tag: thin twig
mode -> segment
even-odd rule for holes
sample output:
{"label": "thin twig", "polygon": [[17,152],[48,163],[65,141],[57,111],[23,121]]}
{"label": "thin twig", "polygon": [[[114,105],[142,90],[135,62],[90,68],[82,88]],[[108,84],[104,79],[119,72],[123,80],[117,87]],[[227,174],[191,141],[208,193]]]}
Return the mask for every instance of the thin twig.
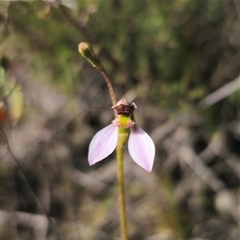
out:
{"label": "thin twig", "polygon": [[36,194],[33,190],[25,173],[24,172],[24,171],[18,160],[15,156],[11,149],[9,144],[8,139],[4,131],[0,128],[0,142],[3,142],[7,147],[9,153],[12,158],[22,174],[23,177],[27,185],[31,190],[36,201],[42,209],[44,213],[53,227],[58,238],[58,239],[62,240],[62,238],[56,227],[51,218],[48,212],[44,207],[38,198]]}
{"label": "thin twig", "polygon": [[[66,7],[60,4],[59,3],[58,7],[61,12],[68,22],[80,32],[86,40],[94,44],[99,44],[99,41],[96,40],[96,36],[79,20],[71,16],[68,12]],[[101,49],[102,54],[112,63],[114,67],[121,70],[122,71],[126,72],[126,70],[124,66],[117,60],[113,57],[111,53],[103,46]]]}

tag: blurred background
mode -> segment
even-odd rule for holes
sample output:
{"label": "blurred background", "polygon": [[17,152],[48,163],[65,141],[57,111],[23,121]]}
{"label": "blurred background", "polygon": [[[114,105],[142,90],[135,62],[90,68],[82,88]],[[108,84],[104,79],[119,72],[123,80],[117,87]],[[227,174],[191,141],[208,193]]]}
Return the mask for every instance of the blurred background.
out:
{"label": "blurred background", "polygon": [[240,186],[239,67],[239,0],[217,0],[133,1],[119,0],[97,1],[1,1],[0,23],[1,33],[0,99],[1,149],[0,187],[1,240],[59,240],[120,240],[116,175],[117,167],[114,153],[102,162],[89,168],[87,158],[88,146],[95,133],[110,123],[114,117],[107,88],[103,76],[78,54],[78,44],[83,41],[91,43],[110,76],[118,99],[125,97],[137,104],[138,108],[135,112],[136,121],[154,140],[156,147],[156,155],[152,174],[147,173],[132,161],[126,149],[125,160],[126,198],[130,240],[237,240],[240,236],[239,226],[240,214]]}

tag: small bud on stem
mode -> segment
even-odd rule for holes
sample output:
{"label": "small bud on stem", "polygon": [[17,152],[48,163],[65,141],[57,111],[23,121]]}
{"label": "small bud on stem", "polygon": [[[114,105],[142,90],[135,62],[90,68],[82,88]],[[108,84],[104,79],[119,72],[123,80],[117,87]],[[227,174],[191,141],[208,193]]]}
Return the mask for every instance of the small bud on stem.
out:
{"label": "small bud on stem", "polygon": [[85,42],[83,42],[78,45],[78,47],[79,53],[87,60],[91,63],[93,67],[94,67],[98,70],[100,71],[104,71],[104,68],[101,63],[99,59],[97,58],[91,45]]}
{"label": "small bud on stem", "polygon": [[[83,42],[78,45],[78,47],[79,53],[92,64],[93,68],[94,67],[101,72],[105,79],[107,84],[112,102],[113,105],[116,105],[116,99],[114,91],[112,86],[111,81],[109,77],[100,60],[97,58],[95,53],[92,47],[89,43]],[[117,116],[116,112],[114,109],[115,115],[116,116]]]}

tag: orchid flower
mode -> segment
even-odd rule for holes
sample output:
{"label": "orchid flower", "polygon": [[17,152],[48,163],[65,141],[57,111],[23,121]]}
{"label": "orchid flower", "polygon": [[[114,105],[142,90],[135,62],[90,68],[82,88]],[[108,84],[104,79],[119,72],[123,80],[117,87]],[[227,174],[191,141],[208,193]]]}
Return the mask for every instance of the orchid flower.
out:
{"label": "orchid flower", "polygon": [[112,123],[95,134],[90,144],[88,157],[89,165],[92,165],[102,160],[111,154],[115,149],[117,145],[118,139],[119,129],[125,129],[129,132],[128,147],[129,153],[133,160],[140,166],[147,171],[150,172],[152,171],[155,153],[155,146],[152,140],[148,134],[135,123],[133,115],[133,111],[137,108],[136,104],[132,102],[131,104],[125,99],[121,99],[116,105],[112,107],[117,112],[117,117]]}

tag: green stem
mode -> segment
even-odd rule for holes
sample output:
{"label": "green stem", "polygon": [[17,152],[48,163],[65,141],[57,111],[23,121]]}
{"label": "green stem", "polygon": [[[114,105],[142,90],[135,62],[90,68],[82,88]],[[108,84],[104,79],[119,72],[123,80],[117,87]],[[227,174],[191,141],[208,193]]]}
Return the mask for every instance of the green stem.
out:
{"label": "green stem", "polygon": [[122,240],[126,240],[128,239],[127,234],[127,222],[126,209],[125,198],[124,179],[124,146],[128,138],[129,133],[128,130],[129,129],[119,128],[118,140],[117,149],[117,154],[118,174],[118,181],[119,193],[120,215],[121,235]]}

